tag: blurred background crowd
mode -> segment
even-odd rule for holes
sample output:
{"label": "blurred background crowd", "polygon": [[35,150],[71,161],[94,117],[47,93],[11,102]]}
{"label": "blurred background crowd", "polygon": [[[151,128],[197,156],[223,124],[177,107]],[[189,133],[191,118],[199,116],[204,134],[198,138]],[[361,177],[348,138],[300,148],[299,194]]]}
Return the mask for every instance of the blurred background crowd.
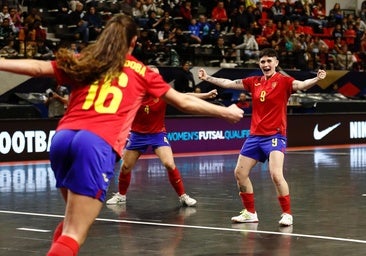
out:
{"label": "blurred background crowd", "polygon": [[124,13],[133,16],[140,28],[139,38],[134,55],[146,64],[161,66],[180,66],[188,62],[194,65],[230,67],[251,67],[256,65],[258,51],[266,47],[272,47],[278,51],[282,68],[305,70],[315,70],[320,67],[330,69],[363,71],[366,66],[366,1],[363,2],[359,10],[342,9],[340,3],[335,3],[331,10],[325,10],[325,0],[281,0],[267,1],[245,0],[120,0],[95,0],[25,1],[15,0],[13,1],[1,1],[0,24],[0,56],[7,58],[16,58],[20,57],[50,59],[54,58],[54,52],[60,47],[67,47],[76,53],[95,40],[110,17],[117,13]]}

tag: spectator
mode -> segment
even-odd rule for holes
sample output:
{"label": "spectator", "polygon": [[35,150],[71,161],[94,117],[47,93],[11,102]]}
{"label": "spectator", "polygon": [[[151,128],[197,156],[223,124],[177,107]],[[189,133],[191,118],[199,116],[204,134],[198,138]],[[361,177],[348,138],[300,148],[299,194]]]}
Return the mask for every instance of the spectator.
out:
{"label": "spectator", "polygon": [[262,33],[262,29],[259,25],[257,21],[252,21],[254,22],[250,23],[250,27],[249,28],[251,29],[252,33],[255,37],[260,36]]}
{"label": "spectator", "polygon": [[61,5],[56,15],[55,23],[58,24],[69,25],[70,23],[69,18],[70,20],[69,12],[71,12],[71,11],[67,5]]}
{"label": "spectator", "polygon": [[312,69],[315,69],[326,63],[324,63],[324,60],[328,60],[328,57],[329,47],[325,42],[325,41],[320,38],[318,37],[320,36],[315,36],[309,45],[308,51],[310,55],[309,58],[309,64],[311,64]]}
{"label": "spectator", "polygon": [[172,27],[170,23],[164,23],[162,30],[159,30],[157,33],[158,40],[160,44],[161,45],[165,45],[163,44],[170,43],[170,45],[173,41],[175,36],[175,29],[173,28]]}
{"label": "spectator", "polygon": [[223,37],[219,37],[213,49],[212,56],[213,60],[218,60],[219,64],[221,63],[225,63],[234,62],[234,61],[236,58],[232,56],[233,52],[230,48],[225,45],[225,41]]}
{"label": "spectator", "polygon": [[0,23],[2,23],[4,19],[5,18],[9,19],[9,24],[12,25],[13,25],[12,20],[10,16],[9,10],[7,5],[3,5],[2,10],[0,13]]}
{"label": "spectator", "polygon": [[308,17],[305,12],[304,6],[302,2],[303,1],[297,0],[294,3],[294,11],[292,15],[291,14],[292,19],[290,20],[294,20],[297,19],[301,21],[299,22],[307,22]]}
{"label": "spectator", "polygon": [[156,49],[157,37],[155,37],[155,33],[146,29],[144,29],[140,32],[140,36],[138,38],[133,54],[135,57],[139,59],[146,64],[151,63],[152,60],[156,59]]}
{"label": "spectator", "polygon": [[69,20],[70,24],[68,25],[74,26],[73,32],[75,39],[80,39],[82,42],[87,43],[89,42],[89,29],[88,27],[89,25],[87,21],[83,20],[85,14],[84,10],[84,6],[81,2],[77,1],[76,5],[76,9],[69,14]]}
{"label": "spectator", "polygon": [[188,30],[190,33],[190,44],[201,44],[202,41],[200,35],[200,28],[198,24],[197,25],[197,21],[194,17],[193,19],[192,17],[190,25],[188,26]]}
{"label": "spectator", "polygon": [[295,34],[296,37],[298,37],[302,34],[305,34],[304,26],[301,25],[299,19],[298,21],[297,19],[293,21],[293,30]]}
{"label": "spectator", "polygon": [[67,88],[67,87],[59,85],[54,86],[56,87],[50,88],[46,90],[45,103],[48,108],[48,117],[51,118],[59,118],[63,116],[67,107],[69,100],[69,92]]}
{"label": "spectator", "polygon": [[139,0],[137,1],[136,1],[134,6],[132,8],[132,15],[134,18],[136,22],[140,27],[144,27],[148,18],[148,14],[145,14],[143,7],[143,5],[141,1]]}
{"label": "spectator", "polygon": [[344,31],[343,36],[345,41],[348,46],[348,49],[353,52],[355,51],[355,42],[357,34],[356,33],[356,29],[355,31],[353,23],[351,23],[347,26],[349,27]]}
{"label": "spectator", "polygon": [[247,29],[243,37],[243,43],[236,46],[235,49],[237,49],[237,56],[239,53],[239,59],[241,55],[241,53],[240,49],[244,49],[244,57],[245,61],[250,60],[256,60],[258,57],[259,50],[259,46],[254,36],[251,31],[251,29]]}
{"label": "spectator", "polygon": [[275,24],[274,24],[272,19],[268,19],[265,25],[263,26],[262,33],[261,35],[267,39],[270,42],[276,30],[277,29]]}
{"label": "spectator", "polygon": [[43,28],[40,20],[37,20],[33,23],[34,37],[33,41],[40,40],[45,41],[47,38],[46,30]]}
{"label": "spectator", "polygon": [[10,58],[14,58],[18,56],[19,53],[18,52],[14,47],[14,39],[10,38],[5,40],[6,44],[3,48],[0,49],[0,57]]}
{"label": "spectator", "polygon": [[331,26],[335,26],[335,24],[340,24],[342,22],[343,16],[341,8],[339,3],[335,3],[333,7],[329,12],[328,19]]}
{"label": "spectator", "polygon": [[341,48],[341,51],[336,55],[336,59],[337,69],[344,70],[351,70],[354,64],[355,62],[356,64],[357,60],[350,50],[349,52],[348,47],[348,45],[347,44],[343,44]]}
{"label": "spectator", "polygon": [[45,60],[50,60],[54,58],[54,56],[53,52],[50,48],[46,46],[45,41],[41,39],[37,39],[36,49],[36,53],[34,57],[35,58]]}
{"label": "spectator", "polygon": [[102,31],[102,27],[103,23],[102,16],[101,17],[100,13],[96,12],[96,8],[94,6],[90,6],[87,13],[86,14],[83,18],[88,24],[89,32],[89,40],[93,40],[92,41],[96,39]]}
{"label": "spectator", "polygon": [[159,16],[161,16],[163,13],[163,9],[162,9],[155,4],[154,0],[145,0],[144,4],[143,5],[143,11],[146,17],[148,16],[149,12],[153,11]]}
{"label": "spectator", "polygon": [[172,46],[172,44],[168,43],[159,48],[162,50],[157,53],[157,58],[149,64],[151,64],[159,66],[163,66],[178,67],[180,63],[180,57],[177,52]]}
{"label": "spectator", "polygon": [[171,29],[174,29],[176,26],[176,24],[173,18],[173,17],[170,16],[170,12],[168,11],[164,11],[162,18],[162,26],[164,26],[164,24],[169,23],[171,27]]}
{"label": "spectator", "polygon": [[228,16],[225,8],[224,7],[224,1],[220,0],[217,3],[216,7],[214,7],[211,13],[211,19],[215,22],[219,22],[226,32],[228,25]]}
{"label": "spectator", "polygon": [[284,64],[287,65],[287,68],[294,68],[296,63],[296,47],[298,44],[298,40],[295,36],[294,32],[291,30],[289,30],[284,36],[285,40],[285,44],[286,54],[287,63]]}
{"label": "spectator", "polygon": [[183,19],[182,23],[183,29],[187,29],[188,27],[191,23],[192,17],[193,19],[192,12],[192,5],[190,0],[186,0],[188,1],[183,2],[179,9],[179,14]]}
{"label": "spectator", "polygon": [[211,25],[207,20],[207,19],[206,15],[202,14],[200,15],[199,15],[197,24],[198,24],[200,32],[201,43],[204,44],[209,44],[210,42],[210,34],[212,27],[211,29]]}
{"label": "spectator", "polygon": [[344,29],[343,31],[341,24],[336,24],[336,25],[333,31],[332,32],[332,36],[333,40],[334,40],[339,37],[339,38],[343,38]]}
{"label": "spectator", "polygon": [[175,46],[175,48],[177,52],[180,57],[181,61],[186,61],[190,60],[194,58],[192,50],[189,46],[189,39],[187,35],[183,33],[182,28],[179,26],[177,26],[175,32],[175,37],[173,38]]}
{"label": "spectator", "polygon": [[363,1],[361,4],[361,6],[359,14],[360,18],[365,22],[366,22],[366,1]]}
{"label": "spectator", "polygon": [[240,4],[237,12],[233,17],[231,21],[232,23],[233,29],[240,28],[244,30],[248,28],[251,21],[254,21],[249,19],[250,16],[249,15],[245,8],[245,6],[244,4]]}
{"label": "spectator", "polygon": [[31,8],[31,10],[29,14],[28,14],[24,20],[24,23],[27,24],[33,25],[33,23],[37,20],[41,21],[42,19],[37,8]]}
{"label": "spectator", "polygon": [[224,32],[222,29],[221,24],[217,22],[214,25],[214,26],[210,33],[210,42],[213,46],[214,45],[217,43],[218,38],[223,36]]}
{"label": "spectator", "polygon": [[284,20],[294,20],[296,18],[294,13],[295,11],[294,2],[291,0],[286,0],[286,3],[284,9],[285,13],[284,16]]}
{"label": "spectator", "polygon": [[234,103],[240,108],[243,109],[245,113],[249,113],[248,112],[247,110],[250,108],[250,104],[247,100],[247,97],[245,93],[244,92],[240,92],[238,100]]}
{"label": "spectator", "polygon": [[177,73],[176,78],[174,82],[174,87],[177,91],[186,93],[187,92],[193,92],[195,88],[195,82],[193,77],[193,73],[190,71],[191,67],[191,63],[192,62],[186,61],[182,63],[182,67],[181,68]]}
{"label": "spectator", "polygon": [[276,30],[275,34],[272,38],[271,43],[271,47],[277,52],[280,57],[281,55],[281,53],[286,50],[284,50],[285,46],[284,47],[285,41],[285,40],[281,30]]}
{"label": "spectator", "polygon": [[2,38],[0,41],[0,47],[3,47],[7,45],[8,44],[8,40],[14,39],[14,33],[12,27],[11,27],[9,18],[4,18],[0,26],[0,37]]}
{"label": "spectator", "polygon": [[327,19],[325,10],[322,4],[323,3],[318,2],[312,6],[311,16],[308,19],[308,24],[312,25],[316,28],[320,29],[321,30],[322,28],[327,26]]}
{"label": "spectator", "polygon": [[[251,23],[255,22],[256,21],[257,21],[255,14],[255,10],[259,10],[258,9],[254,7],[251,5],[252,6],[247,6],[246,9],[246,14],[248,22],[248,26],[245,28],[249,28]],[[239,8],[240,10],[240,5]]]}
{"label": "spectator", "polygon": [[156,32],[161,29],[163,19],[161,18],[157,18],[157,15],[155,11],[151,10],[152,11],[149,11],[148,19],[145,25],[145,28],[148,29],[154,29],[155,31]]}
{"label": "spectator", "polygon": [[234,34],[233,34],[228,37],[228,43],[233,49],[237,46],[243,43],[244,39],[243,38],[243,32],[241,28],[237,27],[234,31]]}
{"label": "spectator", "polygon": [[14,7],[10,9],[10,15],[11,23],[12,23],[14,27],[13,29],[16,34],[18,34],[21,26],[22,26],[22,19],[20,15],[17,10],[18,9]]}
{"label": "spectator", "polygon": [[278,21],[282,21],[284,20],[285,10],[282,5],[280,1],[281,0],[275,0],[275,1],[271,8],[270,9],[270,16],[272,20],[273,18],[274,23],[277,23]]}
{"label": "spectator", "polygon": [[14,34],[17,34],[19,30],[15,25],[12,18],[11,14],[9,13],[9,9],[7,5],[3,5],[2,10],[0,13],[0,23],[2,23],[6,17],[8,19],[10,27],[12,28]]}

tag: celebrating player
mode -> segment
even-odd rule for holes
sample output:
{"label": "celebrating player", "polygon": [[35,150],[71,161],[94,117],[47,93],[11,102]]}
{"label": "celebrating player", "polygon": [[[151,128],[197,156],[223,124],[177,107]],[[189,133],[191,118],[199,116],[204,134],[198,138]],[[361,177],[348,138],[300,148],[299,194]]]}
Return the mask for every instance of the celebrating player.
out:
{"label": "celebrating player", "polygon": [[258,161],[263,162],[269,159],[269,171],[276,190],[277,195],[282,211],[281,218],[279,222],[280,226],[289,226],[293,224],[293,217],[291,211],[289,189],[288,185],[283,175],[284,154],[285,152],[287,139],[286,135],[287,123],[287,103],[290,95],[298,90],[304,90],[313,86],[320,80],[326,78],[326,72],[323,70],[319,70],[315,78],[299,81],[275,71],[279,63],[276,51],[270,48],[261,50],[259,57],[259,66],[264,76],[255,76],[232,81],[228,79],[216,78],[208,75],[204,69],[200,69],[198,75],[200,79],[207,81],[221,87],[247,91],[251,93],[252,97],[252,118],[250,130],[250,135],[246,140],[240,152],[234,172],[239,190],[239,193],[244,209],[239,216],[232,217],[232,221],[241,223],[252,222],[258,222],[258,216],[255,208],[253,187],[249,176],[251,169],[255,166]]}

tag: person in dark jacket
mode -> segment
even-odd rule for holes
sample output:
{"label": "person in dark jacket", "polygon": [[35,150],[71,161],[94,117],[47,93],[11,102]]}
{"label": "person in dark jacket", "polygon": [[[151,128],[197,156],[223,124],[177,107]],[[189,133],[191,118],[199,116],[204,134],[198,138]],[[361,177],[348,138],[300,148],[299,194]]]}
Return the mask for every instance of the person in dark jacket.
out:
{"label": "person in dark jacket", "polygon": [[177,91],[182,92],[193,92],[195,87],[195,83],[192,72],[190,70],[191,66],[191,62],[187,61],[185,61],[184,63],[183,61],[182,67],[177,74],[176,78],[174,82],[174,87]]}

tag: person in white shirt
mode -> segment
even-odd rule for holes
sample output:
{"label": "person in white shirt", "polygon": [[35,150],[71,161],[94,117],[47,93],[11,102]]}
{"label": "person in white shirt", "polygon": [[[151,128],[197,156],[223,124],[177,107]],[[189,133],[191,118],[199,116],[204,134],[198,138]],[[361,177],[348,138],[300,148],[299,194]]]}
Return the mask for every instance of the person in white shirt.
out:
{"label": "person in white shirt", "polygon": [[244,38],[244,42],[241,44],[236,46],[235,48],[236,50],[237,62],[240,62],[241,60],[241,50],[244,49],[244,59],[247,60],[254,60],[258,58],[259,48],[258,44],[253,34],[252,33],[251,29],[247,29],[246,32],[243,37]]}

